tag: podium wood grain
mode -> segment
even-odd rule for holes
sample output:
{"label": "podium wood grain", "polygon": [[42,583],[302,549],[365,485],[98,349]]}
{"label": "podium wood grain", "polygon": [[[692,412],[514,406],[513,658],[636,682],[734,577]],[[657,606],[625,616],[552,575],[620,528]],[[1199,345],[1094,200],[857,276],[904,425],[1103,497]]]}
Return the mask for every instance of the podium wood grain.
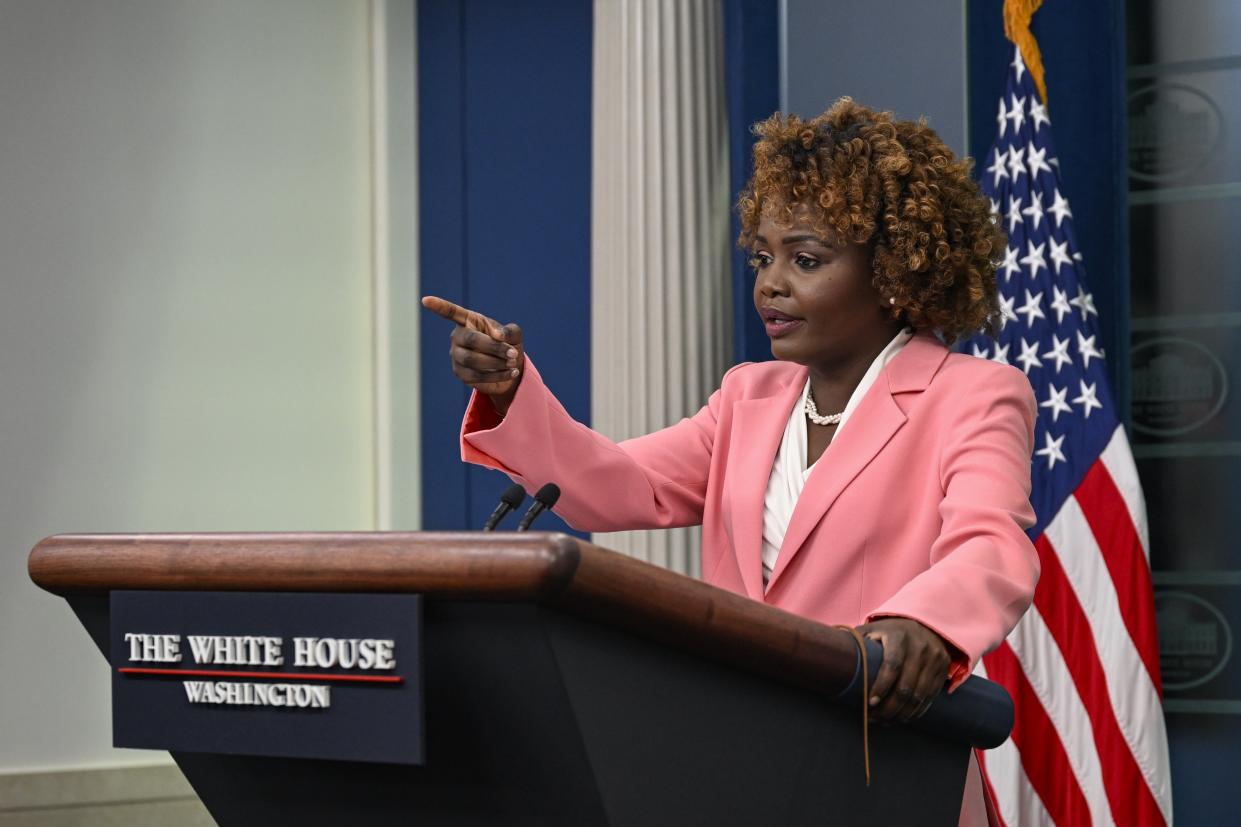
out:
{"label": "podium wood grain", "polygon": [[324,592],[420,593],[433,601],[525,602],[548,606],[753,673],[828,695],[837,695],[853,680],[857,667],[857,647],[849,634],[559,533],[279,533],[99,535],[57,535],[41,541],[31,552],[28,570],[33,581],[46,590],[67,597],[121,590],[295,591]]}

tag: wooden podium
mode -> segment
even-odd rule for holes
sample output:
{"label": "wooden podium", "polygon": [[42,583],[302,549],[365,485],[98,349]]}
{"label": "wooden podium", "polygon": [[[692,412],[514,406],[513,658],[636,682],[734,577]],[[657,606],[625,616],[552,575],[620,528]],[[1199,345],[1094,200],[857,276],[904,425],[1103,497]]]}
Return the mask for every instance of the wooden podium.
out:
{"label": "wooden podium", "polygon": [[[864,775],[859,653],[851,635],[558,533],[447,533],[68,535],[46,538],[30,553],[29,570],[34,583],[65,598],[107,657],[110,595],[114,590],[416,594],[424,595],[422,672],[425,677],[426,761],[422,766],[178,752],[172,755],[220,825],[377,823],[590,825],[957,824],[970,746],[998,745],[1011,729],[1011,702],[1001,688],[975,677],[951,696],[942,696],[917,725],[870,727],[871,784]],[[870,659],[873,674],[882,655],[876,645]]]}

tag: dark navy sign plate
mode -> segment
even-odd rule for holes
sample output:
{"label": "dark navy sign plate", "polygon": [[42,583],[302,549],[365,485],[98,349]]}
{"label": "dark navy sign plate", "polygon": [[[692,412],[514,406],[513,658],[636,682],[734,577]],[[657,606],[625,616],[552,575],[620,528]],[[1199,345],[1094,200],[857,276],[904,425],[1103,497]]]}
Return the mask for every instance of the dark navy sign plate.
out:
{"label": "dark navy sign plate", "polygon": [[410,764],[424,762],[424,720],[422,666],[422,604],[420,595],[114,591],[111,597],[111,660],[113,668],[113,740],[116,747]]}

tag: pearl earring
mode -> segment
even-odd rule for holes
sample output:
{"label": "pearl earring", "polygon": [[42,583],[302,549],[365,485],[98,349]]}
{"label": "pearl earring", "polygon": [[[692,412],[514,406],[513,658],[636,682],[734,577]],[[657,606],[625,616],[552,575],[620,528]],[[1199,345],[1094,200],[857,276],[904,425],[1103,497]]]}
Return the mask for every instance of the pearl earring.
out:
{"label": "pearl earring", "polygon": [[893,297],[889,297],[889,304],[894,306],[895,302],[895,298]]}

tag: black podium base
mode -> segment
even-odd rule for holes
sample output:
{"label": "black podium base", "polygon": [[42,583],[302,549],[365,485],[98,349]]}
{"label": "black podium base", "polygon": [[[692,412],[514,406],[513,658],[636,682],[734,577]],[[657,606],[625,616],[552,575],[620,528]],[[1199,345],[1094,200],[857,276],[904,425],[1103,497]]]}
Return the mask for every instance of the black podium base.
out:
{"label": "black podium base", "polygon": [[[187,753],[173,756],[220,825],[324,824],[529,825],[867,825],[886,824],[955,825],[959,814],[970,747],[900,727],[871,727],[872,784],[865,786],[860,708],[837,706],[820,697],[531,604],[427,602],[425,614],[425,662],[427,762],[423,767]],[[69,600],[106,656],[108,616],[106,597]]]}

